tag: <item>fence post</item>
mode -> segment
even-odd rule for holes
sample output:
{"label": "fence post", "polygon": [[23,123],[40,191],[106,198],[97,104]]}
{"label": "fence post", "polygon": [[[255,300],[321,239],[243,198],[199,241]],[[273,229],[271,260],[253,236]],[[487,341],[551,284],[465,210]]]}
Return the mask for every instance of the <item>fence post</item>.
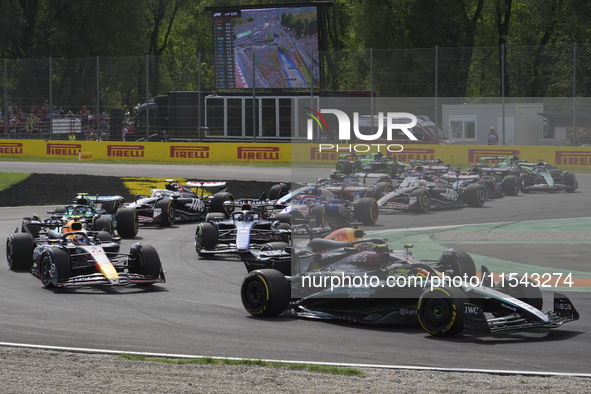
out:
{"label": "fence post", "polygon": [[49,57],[49,104],[48,113],[45,115],[49,117],[49,122],[50,140],[53,133],[53,124],[52,120],[53,120],[52,112],[53,106],[52,85],[52,59],[53,58]]}
{"label": "fence post", "polygon": [[149,140],[149,130],[150,126],[149,119],[149,55],[146,55],[146,142],[150,141]]}
{"label": "fence post", "polygon": [[4,58],[4,117],[4,129],[6,138],[8,138],[8,127],[9,123],[8,112],[7,91],[7,58]]}
{"label": "fence post", "polygon": [[198,110],[198,134],[199,142],[202,142],[202,137],[201,132],[202,134],[201,103],[201,53],[199,53],[198,56]]}
{"label": "fence post", "polygon": [[100,73],[99,60],[99,56],[97,56],[96,59],[96,71],[97,103],[96,121],[97,123],[97,139],[100,140]]}
{"label": "fence post", "polygon": [[505,45],[504,42],[501,46],[501,80],[502,78],[501,85],[502,107],[502,129],[503,145],[506,145],[505,132]]}
{"label": "fence post", "polygon": [[576,85],[576,76],[577,54],[577,44],[576,41],[573,45],[573,138],[572,143],[575,147],[577,142],[576,129],[576,96],[577,92]]}
{"label": "fence post", "polygon": [[[370,101],[371,115],[371,133],[373,136],[374,132],[374,116],[375,112],[374,103],[374,99],[373,94],[374,90],[373,69],[373,49],[374,48],[370,47],[370,97],[371,103]],[[379,125],[378,128],[380,127]]]}
{"label": "fence post", "polygon": [[435,100],[435,122],[434,120],[435,126],[435,144],[438,144],[438,46],[435,46]]}
{"label": "fence post", "polygon": [[[256,126],[256,115],[255,92],[256,80],[255,82],[256,74],[255,68],[256,66],[256,61],[255,52],[253,49],[253,52],[252,69],[253,67],[252,84],[253,110],[253,142],[256,142],[256,131],[257,133]],[[226,121],[227,123],[227,118]]]}

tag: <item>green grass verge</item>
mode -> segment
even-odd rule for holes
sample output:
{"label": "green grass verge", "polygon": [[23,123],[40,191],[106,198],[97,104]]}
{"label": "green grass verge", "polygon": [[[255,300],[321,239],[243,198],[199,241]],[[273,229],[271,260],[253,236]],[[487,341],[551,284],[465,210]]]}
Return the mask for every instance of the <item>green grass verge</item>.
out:
{"label": "green grass verge", "polygon": [[25,179],[31,175],[31,173],[16,173],[0,172],[0,191],[4,190],[17,183]]}
{"label": "green grass verge", "polygon": [[150,357],[142,355],[124,354],[119,355],[121,358],[134,361],[155,362],[178,365],[192,364],[197,365],[226,365],[233,366],[248,365],[254,365],[271,368],[281,368],[301,370],[307,370],[312,372],[344,376],[356,376],[363,377],[364,373],[360,370],[356,368],[341,367],[311,364],[299,363],[268,362],[266,361],[249,359],[233,360],[221,358],[205,357],[189,359],[174,359]]}

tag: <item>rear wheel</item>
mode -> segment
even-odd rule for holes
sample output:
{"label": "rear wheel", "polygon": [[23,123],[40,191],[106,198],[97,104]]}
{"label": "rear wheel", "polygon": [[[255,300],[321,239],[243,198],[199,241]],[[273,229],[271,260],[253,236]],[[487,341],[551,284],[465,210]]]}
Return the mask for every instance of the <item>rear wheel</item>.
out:
{"label": "rear wheel", "polygon": [[269,192],[268,196],[271,201],[279,199],[287,194],[288,194],[288,189],[289,189],[287,185],[283,183],[272,186]]}
{"label": "rear wheel", "polygon": [[276,270],[270,269],[263,269],[253,271],[246,276],[242,283],[241,290],[241,297],[244,308],[252,315],[256,316],[265,317],[276,316],[285,310],[289,304],[291,296],[291,291],[289,283],[283,274]]}
{"label": "rear wheel", "polygon": [[137,211],[133,208],[126,208],[119,208],[116,214],[117,226],[117,231],[120,236],[124,238],[132,238],[136,236],[138,232],[138,215]]}
{"label": "rear wheel", "polygon": [[379,207],[376,200],[373,198],[361,198],[355,205],[354,211],[355,219],[361,222],[366,225],[374,225],[377,221],[379,217]]}
{"label": "rear wheel", "polygon": [[417,199],[417,203],[416,208],[417,212],[424,213],[428,212],[431,208],[430,195],[429,191],[426,189],[416,189],[411,192],[410,196]]}
{"label": "rear wheel", "polygon": [[6,242],[6,254],[8,265],[10,270],[26,270],[30,269],[33,263],[33,253],[34,245],[33,238],[27,233],[15,233],[9,235]]}
{"label": "rear wheel", "polygon": [[309,226],[312,227],[319,227],[326,223],[327,219],[327,215],[326,210],[324,206],[315,206],[310,208],[309,215]]}
{"label": "rear wheel", "polygon": [[93,221],[93,230],[96,231],[105,231],[111,234],[113,233],[112,224],[111,220],[107,217],[105,216],[100,216],[102,217],[95,218]]}
{"label": "rear wheel", "polygon": [[202,249],[210,249],[216,246],[218,242],[218,230],[217,226],[211,223],[200,223],[197,227],[195,237],[195,246],[196,252],[200,255],[202,255]]}
{"label": "rear wheel", "polygon": [[228,192],[219,192],[214,195],[212,199],[211,205],[210,212],[217,212],[222,213],[228,216],[234,211],[234,207],[229,205],[224,205],[225,201],[232,202],[235,200],[232,194]]}
{"label": "rear wheel", "polygon": [[40,259],[38,267],[39,271],[39,277],[45,287],[57,287],[59,283],[62,283],[69,280],[71,268],[69,255],[67,251],[60,249],[53,248],[43,253]]}
{"label": "rear wheel", "polygon": [[514,175],[508,175],[503,178],[502,187],[503,193],[508,196],[516,196],[519,194],[520,188],[520,181],[518,177]]}
{"label": "rear wheel", "polygon": [[[130,251],[131,257],[129,261],[128,270],[131,273],[137,273],[148,277],[159,278],[162,271],[161,261],[155,248],[150,245],[140,245],[137,247],[132,247]],[[147,286],[154,283],[144,283],[139,285]]]}
{"label": "rear wheel", "polygon": [[485,204],[486,198],[486,192],[483,185],[477,184],[472,184],[467,187],[465,191],[465,202],[468,206],[473,207],[481,207]]}
{"label": "rear wheel", "polygon": [[394,188],[391,182],[379,182],[375,184],[376,188],[384,195],[391,193],[393,190],[394,192]]}
{"label": "rear wheel", "polygon": [[434,336],[450,337],[459,333],[463,330],[464,315],[463,314],[463,307],[466,300],[466,293],[460,288],[447,287],[445,288],[435,288],[424,291],[419,300],[417,309],[419,322],[425,331]]}
{"label": "rear wheel", "polygon": [[344,174],[349,174],[353,172],[353,166],[351,162],[346,160],[340,160],[336,165],[336,171]]}
{"label": "rear wheel", "polygon": [[465,274],[469,280],[476,275],[476,269],[475,264],[470,255],[462,251],[453,249],[455,250],[445,252],[438,261],[437,270],[451,274],[449,276],[456,276],[463,277]]}
{"label": "rear wheel", "polygon": [[162,199],[156,202],[155,208],[161,210],[161,221],[158,223],[162,226],[167,226],[165,227],[172,226],[175,222],[175,210],[173,200],[168,198],[166,199]]}
{"label": "rear wheel", "polygon": [[388,163],[385,170],[387,175],[388,175],[392,178],[396,178],[396,176],[399,170],[399,166],[395,163]]}

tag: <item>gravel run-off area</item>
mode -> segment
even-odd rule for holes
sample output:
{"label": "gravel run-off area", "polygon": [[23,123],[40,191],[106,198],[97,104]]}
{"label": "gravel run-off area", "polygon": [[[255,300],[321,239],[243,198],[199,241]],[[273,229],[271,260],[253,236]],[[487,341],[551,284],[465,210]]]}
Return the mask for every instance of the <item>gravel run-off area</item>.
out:
{"label": "gravel run-off area", "polygon": [[10,347],[0,347],[0,391],[5,394],[12,393],[135,393],[227,393],[248,392],[269,393],[376,393],[384,392],[401,393],[411,392],[416,394],[425,393],[587,393],[591,392],[591,378],[566,376],[511,375],[483,373],[374,368],[360,368],[365,374],[361,377],[351,377],[280,368],[253,366],[201,365],[188,364],[180,365],[129,360],[113,355],[44,350]]}

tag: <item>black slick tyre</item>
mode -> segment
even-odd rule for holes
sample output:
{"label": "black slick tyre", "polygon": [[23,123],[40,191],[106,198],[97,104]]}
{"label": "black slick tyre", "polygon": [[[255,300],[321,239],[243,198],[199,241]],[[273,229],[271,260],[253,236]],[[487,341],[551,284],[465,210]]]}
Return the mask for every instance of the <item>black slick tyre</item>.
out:
{"label": "black slick tyre", "polygon": [[9,235],[6,242],[6,256],[8,264],[10,270],[18,271],[19,270],[26,270],[30,269],[33,263],[33,253],[34,245],[33,238],[27,233],[15,233]]}
{"label": "black slick tyre", "polygon": [[110,221],[109,217],[104,216],[100,216],[100,217],[94,219],[93,222],[93,230],[96,231],[105,231],[111,234],[113,233],[112,224],[111,219]]}
{"label": "black slick tyre", "polygon": [[525,172],[521,172],[518,176],[519,178],[520,188],[521,192],[525,193],[529,193],[529,187],[531,183],[531,177],[529,173]]}
{"label": "black slick tyre", "polygon": [[68,280],[70,276],[71,268],[70,258],[68,252],[62,249],[52,248],[42,254],[38,265],[39,277],[43,285],[48,288],[57,287],[62,283]]}
{"label": "black slick tyre", "polygon": [[132,208],[125,207],[123,208],[119,208],[116,214],[117,226],[117,231],[119,235],[123,238],[132,238],[136,236],[138,232],[138,214],[136,209]]}
{"label": "black slick tyre", "polygon": [[355,205],[354,210],[355,219],[361,222],[366,225],[374,225],[378,221],[379,215],[379,207],[376,200],[373,198],[360,198]]}
{"label": "black slick tyre", "polygon": [[227,206],[223,204],[227,201],[232,202],[235,200],[232,194],[228,192],[219,192],[214,195],[212,199],[211,204],[210,212],[217,212],[222,213],[228,216],[234,211],[234,206]]}
{"label": "black slick tyre", "polygon": [[520,181],[518,177],[514,175],[508,175],[503,178],[502,187],[503,193],[508,196],[516,196],[519,194],[520,188]]}
{"label": "black slick tyre", "polygon": [[196,252],[200,255],[202,255],[202,250],[214,248],[218,242],[218,230],[217,226],[211,223],[200,223],[197,227],[195,235],[195,246]]}
{"label": "black slick tyre", "polygon": [[269,192],[268,197],[271,201],[277,200],[289,193],[289,188],[287,184],[282,183],[272,186]]}
{"label": "black slick tyre", "polygon": [[[137,247],[133,247],[130,251],[131,258],[129,262],[128,269],[129,273],[137,273],[149,278],[154,278],[156,279],[160,277],[162,270],[162,265],[158,254],[154,247],[150,245],[140,245]],[[141,283],[140,286],[148,286],[154,283]]]}
{"label": "black slick tyre", "polygon": [[[530,305],[539,310],[542,310],[543,304],[543,297],[540,289],[534,281],[522,275],[518,275],[513,277],[507,277],[502,281],[496,284],[495,289],[509,296],[520,300]],[[500,317],[512,314],[512,311],[508,310],[509,311],[497,312],[492,313],[496,317]]]}
{"label": "black slick tyre", "polygon": [[468,280],[476,275],[476,267],[474,262],[470,255],[462,251],[453,249],[450,254],[448,250],[441,256],[438,262],[437,269],[442,272],[447,273],[445,275],[463,277],[465,274]]}
{"label": "black slick tyre", "polygon": [[416,211],[420,213],[425,213],[429,211],[431,207],[431,199],[429,191],[426,189],[416,189],[411,192],[410,196],[417,199],[416,207]]}
{"label": "black slick tyre", "polygon": [[473,207],[480,207],[484,206],[486,199],[486,191],[483,185],[477,184],[472,184],[467,187],[465,191],[465,202],[468,206]]}
{"label": "black slick tyre", "polygon": [[417,312],[419,322],[425,331],[434,336],[445,337],[450,337],[460,333],[463,329],[464,319],[463,310],[466,299],[466,294],[461,288],[447,287],[438,287],[425,290],[418,301]]}
{"label": "black slick tyre", "polygon": [[243,280],[240,293],[243,305],[247,312],[254,316],[265,317],[275,316],[287,309],[291,296],[291,291],[289,283],[283,274],[276,270],[272,269],[262,269],[250,272]]}
{"label": "black slick tyre", "polygon": [[574,173],[569,172],[565,172],[563,177],[564,181],[564,183],[566,186],[565,191],[568,192],[573,193],[578,187],[578,182]]}
{"label": "black slick tyre", "polygon": [[385,170],[386,174],[390,176],[392,179],[396,178],[397,174],[399,170],[399,166],[395,163],[388,163]]}
{"label": "black slick tyre", "polygon": [[161,209],[161,218],[160,223],[159,221],[160,226],[168,227],[173,225],[175,221],[175,210],[173,200],[168,198],[164,199],[158,200],[155,206],[156,209]]}
{"label": "black slick tyre", "polygon": [[350,161],[346,160],[341,160],[336,164],[336,168],[337,172],[345,174],[351,174],[353,171],[353,165]]}

